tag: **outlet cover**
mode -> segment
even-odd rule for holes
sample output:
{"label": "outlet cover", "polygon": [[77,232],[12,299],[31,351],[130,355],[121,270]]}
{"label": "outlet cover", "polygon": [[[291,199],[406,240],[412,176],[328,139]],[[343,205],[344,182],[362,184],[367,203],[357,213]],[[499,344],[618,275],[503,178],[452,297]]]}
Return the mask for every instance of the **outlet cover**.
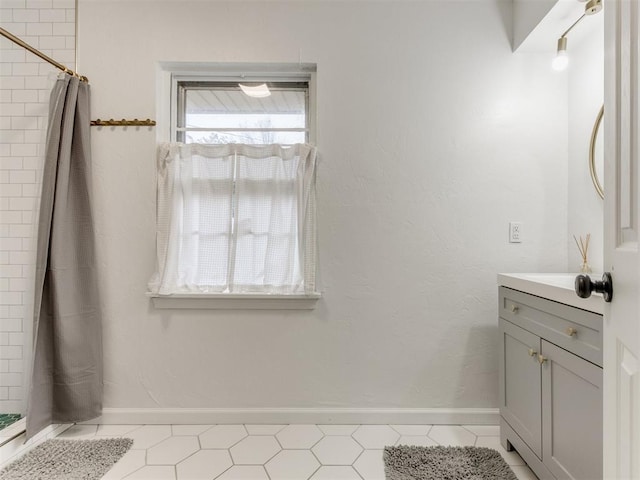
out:
{"label": "outlet cover", "polygon": [[522,222],[509,222],[509,243],[521,243],[523,240],[523,226]]}

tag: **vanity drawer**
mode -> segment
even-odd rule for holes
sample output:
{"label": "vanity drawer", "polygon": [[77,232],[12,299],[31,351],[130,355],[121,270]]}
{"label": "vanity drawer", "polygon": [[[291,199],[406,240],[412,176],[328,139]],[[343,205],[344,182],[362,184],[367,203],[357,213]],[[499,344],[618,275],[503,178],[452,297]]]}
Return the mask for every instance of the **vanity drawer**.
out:
{"label": "vanity drawer", "polygon": [[500,294],[499,313],[501,317],[521,327],[530,332],[546,339],[558,346],[578,355],[597,365],[602,367],[602,315],[566,305],[505,287],[500,287]]}

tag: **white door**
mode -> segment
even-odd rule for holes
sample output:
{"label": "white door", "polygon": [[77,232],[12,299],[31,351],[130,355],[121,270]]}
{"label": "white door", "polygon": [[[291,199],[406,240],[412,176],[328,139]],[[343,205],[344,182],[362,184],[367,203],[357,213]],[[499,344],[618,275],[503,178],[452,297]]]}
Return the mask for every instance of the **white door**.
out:
{"label": "white door", "polygon": [[640,82],[638,47],[640,22],[638,0],[604,0],[605,28],[605,224],[605,271],[610,271],[613,279],[613,301],[606,304],[604,334],[604,416],[603,420],[604,478],[609,479],[640,479],[640,280],[640,254],[639,250],[640,230],[640,196],[638,191],[640,168],[638,158]]}

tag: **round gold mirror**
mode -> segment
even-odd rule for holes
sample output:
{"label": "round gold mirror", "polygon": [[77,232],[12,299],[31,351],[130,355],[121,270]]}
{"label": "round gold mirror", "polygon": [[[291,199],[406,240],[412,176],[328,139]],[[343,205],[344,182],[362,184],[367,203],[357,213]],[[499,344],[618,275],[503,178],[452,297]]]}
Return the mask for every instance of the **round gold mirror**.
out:
{"label": "round gold mirror", "polygon": [[601,183],[599,179],[603,177],[604,161],[603,129],[601,128],[604,112],[604,107],[603,105],[597,116],[593,129],[591,137],[589,155],[589,163],[591,178],[595,188],[599,196],[604,200],[604,191]]}

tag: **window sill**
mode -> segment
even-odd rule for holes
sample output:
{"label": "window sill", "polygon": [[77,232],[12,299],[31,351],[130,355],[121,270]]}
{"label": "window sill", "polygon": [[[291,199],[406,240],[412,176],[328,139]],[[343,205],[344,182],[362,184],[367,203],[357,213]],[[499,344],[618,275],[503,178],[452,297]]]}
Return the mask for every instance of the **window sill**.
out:
{"label": "window sill", "polygon": [[274,310],[310,310],[315,308],[317,302],[321,297],[320,293],[305,295],[278,295],[256,294],[184,294],[162,295],[147,293],[156,309],[251,309]]}

